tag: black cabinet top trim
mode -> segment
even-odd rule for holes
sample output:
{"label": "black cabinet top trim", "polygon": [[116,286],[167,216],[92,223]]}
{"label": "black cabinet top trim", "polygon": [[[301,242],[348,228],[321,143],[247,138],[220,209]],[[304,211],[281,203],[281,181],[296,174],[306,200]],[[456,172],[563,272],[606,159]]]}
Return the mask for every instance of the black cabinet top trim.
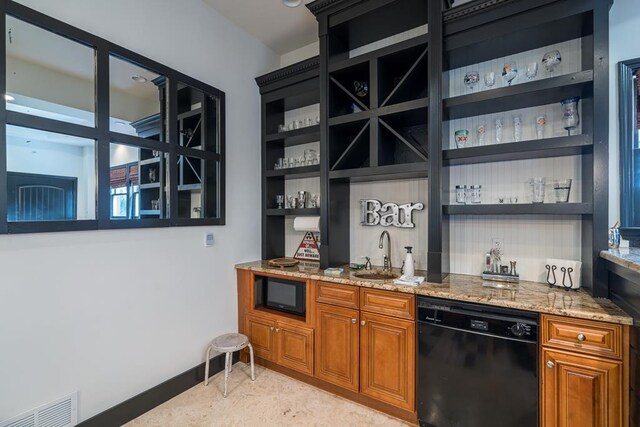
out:
{"label": "black cabinet top trim", "polygon": [[513,0],[478,0],[461,7],[456,7],[443,12],[443,21],[448,22],[467,17],[479,13],[485,12],[489,9],[507,3],[515,2]]}
{"label": "black cabinet top trim", "polygon": [[282,80],[310,71],[317,70],[319,75],[319,67],[320,59],[319,55],[314,57],[280,69],[275,71],[255,78],[256,82],[259,87],[263,87],[269,84]]}

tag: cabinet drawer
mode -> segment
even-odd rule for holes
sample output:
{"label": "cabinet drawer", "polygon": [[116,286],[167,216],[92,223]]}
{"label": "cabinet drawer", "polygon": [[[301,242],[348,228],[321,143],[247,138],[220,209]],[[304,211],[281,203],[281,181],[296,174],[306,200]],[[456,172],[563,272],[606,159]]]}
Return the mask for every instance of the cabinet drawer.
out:
{"label": "cabinet drawer", "polygon": [[318,282],[316,292],[316,302],[330,304],[350,308],[359,308],[358,288],[354,286],[336,284],[324,282]]}
{"label": "cabinet drawer", "polygon": [[622,359],[622,326],[608,323],[563,317],[542,315],[542,345],[563,349],[618,359]]}
{"label": "cabinet drawer", "polygon": [[413,295],[396,292],[372,289],[364,288],[360,288],[360,306],[361,310],[396,317],[412,320],[415,318],[415,300]]}

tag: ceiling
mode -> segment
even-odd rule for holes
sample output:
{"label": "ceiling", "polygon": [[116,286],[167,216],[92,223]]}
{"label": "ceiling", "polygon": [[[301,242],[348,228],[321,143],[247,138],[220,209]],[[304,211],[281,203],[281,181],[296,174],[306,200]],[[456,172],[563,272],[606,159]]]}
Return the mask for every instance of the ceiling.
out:
{"label": "ceiling", "polygon": [[228,19],[281,55],[317,41],[318,37],[318,31],[317,22],[314,15],[305,7],[304,3],[311,3],[312,0],[304,0],[300,6],[294,8],[286,7],[281,0],[202,0],[214,8]]}

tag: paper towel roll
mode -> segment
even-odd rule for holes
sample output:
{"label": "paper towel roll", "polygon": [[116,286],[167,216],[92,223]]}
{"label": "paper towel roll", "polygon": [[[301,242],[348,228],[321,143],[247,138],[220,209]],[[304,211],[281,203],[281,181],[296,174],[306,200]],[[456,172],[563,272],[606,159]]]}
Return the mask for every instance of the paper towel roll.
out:
{"label": "paper towel roll", "polygon": [[319,226],[320,226],[320,216],[314,216],[312,217],[309,216],[305,217],[295,217],[293,227],[295,231],[310,232],[319,232],[320,230]]}

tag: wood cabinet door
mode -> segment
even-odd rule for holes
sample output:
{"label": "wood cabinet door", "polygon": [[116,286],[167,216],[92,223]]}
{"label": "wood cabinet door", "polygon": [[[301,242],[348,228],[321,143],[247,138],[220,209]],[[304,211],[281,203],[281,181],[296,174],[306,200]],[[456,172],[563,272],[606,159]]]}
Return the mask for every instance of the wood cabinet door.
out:
{"label": "wood cabinet door", "polygon": [[315,358],[315,377],[354,391],[358,391],[359,361],[359,327],[358,322],[359,314],[358,310],[332,306],[323,304],[316,304],[316,335]]}
{"label": "wood cabinet door", "polygon": [[543,348],[541,361],[542,383],[542,412],[541,417],[544,427],[623,427],[622,380],[622,364],[618,362],[600,358],[583,356],[568,353],[552,351]]}
{"label": "wood cabinet door", "polygon": [[361,316],[360,345],[360,392],[366,395],[376,399],[410,411],[414,411],[415,401],[415,322],[403,320],[362,312]]}
{"label": "wood cabinet door", "polygon": [[275,347],[274,343],[275,339],[275,321],[258,316],[250,315],[246,315],[246,326],[245,331],[254,350],[255,356],[268,360],[275,360]]}
{"label": "wood cabinet door", "polygon": [[298,371],[309,375],[313,375],[313,330],[304,327],[278,322],[276,326],[277,360],[278,364]]}

